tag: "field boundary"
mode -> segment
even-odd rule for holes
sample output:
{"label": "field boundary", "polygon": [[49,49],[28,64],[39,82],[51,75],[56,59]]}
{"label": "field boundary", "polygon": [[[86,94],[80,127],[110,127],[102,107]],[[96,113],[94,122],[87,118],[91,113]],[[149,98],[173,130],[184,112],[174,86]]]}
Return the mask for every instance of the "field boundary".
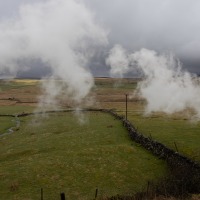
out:
{"label": "field boundary", "polygon": [[197,169],[200,170],[200,164],[181,154],[169,148],[163,144],[152,139],[153,138],[147,137],[146,137],[138,131],[130,121],[126,120],[124,116],[121,116],[112,110],[101,109],[100,111],[104,112],[109,113],[117,119],[122,121],[123,125],[128,131],[130,138],[141,145],[143,147],[155,155],[162,159],[164,159],[168,161],[169,162],[176,162],[176,166],[177,165],[185,164],[189,166],[193,169]]}

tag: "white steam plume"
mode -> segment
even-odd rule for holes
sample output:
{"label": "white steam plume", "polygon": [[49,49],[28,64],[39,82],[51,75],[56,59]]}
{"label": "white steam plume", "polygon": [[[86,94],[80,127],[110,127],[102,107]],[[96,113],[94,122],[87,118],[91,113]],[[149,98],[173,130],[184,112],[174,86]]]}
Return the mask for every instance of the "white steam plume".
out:
{"label": "white steam plume", "polygon": [[[52,73],[49,79],[47,77],[43,85],[45,97],[40,98],[46,103],[55,103],[56,99],[59,95],[63,95],[67,97],[71,97],[75,102],[80,103],[83,98],[88,94],[93,84],[93,78],[87,66],[87,62],[94,52],[95,47],[99,45],[107,45],[107,32],[95,23],[93,14],[83,5],[82,1],[74,0],[50,0],[48,1],[42,1],[39,3],[29,4],[21,6],[18,18],[0,21],[0,73],[7,72],[14,75],[18,72],[26,69],[27,67],[22,65],[23,61],[29,61],[37,59],[41,61],[46,66],[50,68]],[[57,79],[62,80],[62,82],[56,81],[54,80]]]}
{"label": "white steam plume", "polygon": [[111,77],[118,77],[122,78],[125,72],[126,73],[127,73],[129,69],[129,62],[126,50],[119,45],[116,45],[111,49],[109,57],[106,60],[106,64],[110,66],[111,67],[110,72]]}
{"label": "white steam plume", "polygon": [[[141,49],[141,50],[130,54],[126,54],[127,62],[130,70],[134,70],[136,68],[140,69],[144,75],[144,80],[139,83],[137,87],[141,96],[147,100],[146,112],[149,113],[156,111],[161,111],[170,114],[177,112],[182,111],[187,108],[193,109],[196,113],[199,118],[200,116],[200,86],[198,82],[197,77],[183,70],[181,65],[179,61],[175,59],[173,55],[169,54],[159,54],[154,51],[146,49]],[[119,58],[117,58],[118,54],[110,53],[108,60],[113,60],[118,61]],[[120,74],[124,74],[128,71],[122,68]],[[120,66],[120,61],[118,65],[117,62],[113,62],[117,66]],[[117,50],[124,48],[121,47]],[[113,65],[111,68],[116,66]],[[125,50],[122,50],[123,53]]]}

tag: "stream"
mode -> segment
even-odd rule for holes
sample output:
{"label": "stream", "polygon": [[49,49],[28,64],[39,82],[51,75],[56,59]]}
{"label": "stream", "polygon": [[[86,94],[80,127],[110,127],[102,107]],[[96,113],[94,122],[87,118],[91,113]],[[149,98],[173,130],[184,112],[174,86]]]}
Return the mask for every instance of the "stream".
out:
{"label": "stream", "polygon": [[14,121],[16,125],[9,128],[5,133],[1,134],[0,133],[0,137],[4,137],[3,136],[11,134],[15,131],[19,129],[20,125],[20,120],[17,114],[16,116],[15,114],[14,119],[11,120]]}

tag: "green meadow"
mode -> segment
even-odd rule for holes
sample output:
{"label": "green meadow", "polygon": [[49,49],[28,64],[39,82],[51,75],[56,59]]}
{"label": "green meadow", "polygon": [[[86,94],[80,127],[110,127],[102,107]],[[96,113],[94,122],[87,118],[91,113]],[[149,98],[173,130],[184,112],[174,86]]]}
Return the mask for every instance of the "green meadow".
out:
{"label": "green meadow", "polygon": [[81,124],[73,113],[68,113],[50,114],[44,118],[32,116],[20,118],[21,122],[20,129],[12,134],[0,138],[0,143],[1,147],[0,152],[0,195],[2,199],[40,199],[40,188],[43,188],[45,199],[58,199],[60,192],[65,192],[68,199],[93,199],[95,194],[95,189],[99,188],[99,197],[114,195],[124,193],[132,194],[145,188],[148,180],[156,180],[163,176],[166,169],[164,161],[157,159],[132,141],[130,141],[126,131],[120,121],[116,120],[108,114],[97,112],[84,113],[85,122]]}
{"label": "green meadow", "polygon": [[[98,199],[108,196],[120,194],[133,194],[137,192],[146,190],[148,181],[158,181],[168,173],[168,169],[165,161],[159,159],[151,154],[136,143],[130,140],[127,131],[119,120],[114,119],[111,115],[99,112],[86,112],[82,113],[66,112],[60,112],[42,115],[38,114],[19,118],[21,125],[17,128],[13,128],[13,132],[9,134],[9,129],[16,126],[16,118],[7,116],[0,116],[0,199],[15,200],[30,200],[41,199],[40,189],[43,188],[44,195],[44,199],[52,200],[60,198],[60,193],[65,192],[67,199],[74,200],[81,199],[85,200],[94,199],[96,187],[98,190]],[[144,116],[144,112],[145,102],[137,97],[128,100],[128,118],[141,133],[163,143],[169,147],[195,160],[200,161],[200,122],[193,122],[181,115],[168,116],[162,113],[155,113],[150,116]],[[0,81],[0,115],[14,115],[22,113],[33,112],[38,105],[31,100],[37,99],[36,95],[40,94],[39,81],[23,80],[6,83]],[[135,89],[138,80],[128,80],[96,79],[96,84],[91,93],[95,100],[94,108],[103,108],[114,109],[119,115],[125,115],[125,94],[131,95]],[[66,109],[65,105],[61,108]],[[19,100],[15,102],[15,98]]]}

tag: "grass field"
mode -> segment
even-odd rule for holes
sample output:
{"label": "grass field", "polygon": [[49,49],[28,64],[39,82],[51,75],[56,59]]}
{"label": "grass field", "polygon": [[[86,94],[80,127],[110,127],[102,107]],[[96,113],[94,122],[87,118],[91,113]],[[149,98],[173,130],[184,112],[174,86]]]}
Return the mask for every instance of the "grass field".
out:
{"label": "grass field", "polygon": [[200,123],[195,123],[188,120],[179,119],[175,119],[167,117],[141,117],[143,116],[138,117],[137,115],[131,115],[131,113],[129,119],[134,123],[143,134],[147,136],[151,136],[152,138],[165,144],[172,149],[177,150],[181,153],[191,158],[200,162],[200,128]]}
{"label": "grass field", "polygon": [[[130,140],[125,129],[120,122],[108,114],[96,112],[89,112],[84,114],[83,118],[85,122],[80,124],[76,114],[69,113],[64,113],[50,114],[44,117],[38,116],[29,116],[21,118],[20,128],[15,130],[13,134],[1,136],[4,133],[11,127],[15,126],[15,118],[7,117],[0,117],[0,195],[1,199],[16,199],[25,200],[40,199],[40,188],[44,189],[44,199],[59,199],[59,192],[65,192],[68,199],[94,199],[95,190],[98,186],[99,192],[99,196],[109,196],[119,194],[131,194],[145,189],[148,181],[157,180],[168,172],[164,161],[160,160],[153,156],[141,147]],[[128,101],[128,119],[144,134],[164,143],[175,150],[175,142],[180,152],[196,160],[200,161],[200,137],[199,133],[200,127],[200,123],[192,123],[183,116],[167,116],[161,113],[156,113],[152,116],[146,117],[143,114],[145,102],[136,97]],[[9,82],[0,81],[0,114],[17,114],[25,112],[33,112],[37,105],[37,96],[41,92],[39,88],[40,82],[29,80],[17,80]],[[130,94],[134,91],[138,80],[126,79],[122,80],[112,79],[100,79],[95,79],[96,85],[90,94],[96,99],[93,107],[115,109],[120,115],[125,115],[125,94]],[[63,109],[66,109],[65,104],[63,104]]]}
{"label": "grass field", "polygon": [[115,195],[119,193],[132,193],[144,189],[148,180],[155,180],[162,176],[165,168],[164,162],[154,157],[137,145],[129,140],[126,130],[122,126],[120,122],[113,119],[113,117],[107,114],[93,112],[85,114],[87,122],[81,125],[77,121],[76,117],[70,113],[58,114],[51,114],[46,118],[25,117],[21,119],[21,125],[20,130],[10,135],[1,138],[0,163],[0,176],[1,180],[0,185],[0,196],[4,199],[40,199],[40,188],[44,188],[45,199],[58,199],[60,191],[64,191],[69,199],[93,199],[96,187],[99,187],[99,195]]}

